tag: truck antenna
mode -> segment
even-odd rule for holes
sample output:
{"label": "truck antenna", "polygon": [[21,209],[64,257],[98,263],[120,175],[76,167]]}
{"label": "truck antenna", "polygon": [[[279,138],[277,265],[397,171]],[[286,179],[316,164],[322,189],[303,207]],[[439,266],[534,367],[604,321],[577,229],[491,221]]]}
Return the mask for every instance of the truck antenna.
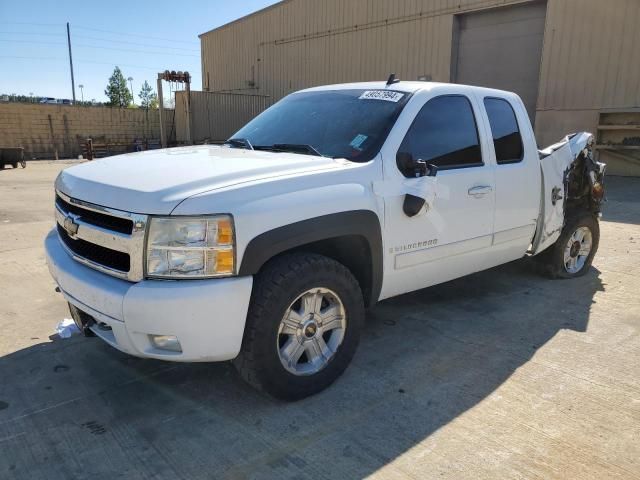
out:
{"label": "truck antenna", "polygon": [[400,82],[400,80],[398,79],[396,79],[396,77],[395,73],[391,73],[386,83],[387,86]]}

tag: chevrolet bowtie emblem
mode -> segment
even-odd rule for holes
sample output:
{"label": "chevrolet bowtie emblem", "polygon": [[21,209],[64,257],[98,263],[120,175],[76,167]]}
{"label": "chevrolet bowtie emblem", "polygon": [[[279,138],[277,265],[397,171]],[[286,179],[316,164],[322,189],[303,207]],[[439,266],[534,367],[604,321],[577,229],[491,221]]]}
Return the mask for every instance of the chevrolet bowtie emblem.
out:
{"label": "chevrolet bowtie emblem", "polygon": [[65,230],[69,235],[71,237],[75,236],[77,234],[79,226],[76,222],[75,224],[74,218],[70,216],[66,216],[64,220],[63,226]]}

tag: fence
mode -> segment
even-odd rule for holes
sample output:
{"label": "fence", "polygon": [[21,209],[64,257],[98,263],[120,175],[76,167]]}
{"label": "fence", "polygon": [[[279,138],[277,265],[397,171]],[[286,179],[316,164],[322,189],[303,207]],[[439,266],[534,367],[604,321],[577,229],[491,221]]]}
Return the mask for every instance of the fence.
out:
{"label": "fence", "polygon": [[[272,99],[266,96],[229,93],[218,93],[198,91],[191,91],[191,129],[193,142],[198,143],[209,142],[213,143],[226,140],[245,124],[272,104]],[[186,123],[187,114],[186,101],[186,92],[176,92],[175,109],[176,140],[178,143],[187,142]]]}
{"label": "fence", "polygon": [[[159,114],[157,110],[136,109],[38,104],[0,103],[0,146],[9,147],[24,147],[26,158],[73,158],[82,153],[80,143],[89,138],[99,139],[103,143],[119,146],[121,151],[134,150],[136,141],[160,139]],[[175,141],[174,112],[170,110],[165,114],[165,126],[170,144]]]}

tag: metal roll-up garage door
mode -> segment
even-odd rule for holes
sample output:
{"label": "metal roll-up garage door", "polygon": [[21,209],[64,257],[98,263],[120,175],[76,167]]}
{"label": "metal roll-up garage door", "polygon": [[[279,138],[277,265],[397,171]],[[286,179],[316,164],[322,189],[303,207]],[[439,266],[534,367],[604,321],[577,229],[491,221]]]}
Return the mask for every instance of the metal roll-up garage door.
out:
{"label": "metal roll-up garage door", "polygon": [[536,1],[519,5],[492,9],[457,16],[454,43],[454,57],[452,61],[452,78],[458,83],[496,88],[516,92],[523,100],[533,123],[535,116],[546,13],[546,3]]}

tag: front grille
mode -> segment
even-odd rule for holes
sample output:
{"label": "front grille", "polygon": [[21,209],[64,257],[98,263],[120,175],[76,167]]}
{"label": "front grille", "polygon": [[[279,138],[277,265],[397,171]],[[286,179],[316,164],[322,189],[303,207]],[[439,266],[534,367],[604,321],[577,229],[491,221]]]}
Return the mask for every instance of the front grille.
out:
{"label": "front grille", "polygon": [[112,216],[86,209],[68,202],[66,201],[57,194],[55,199],[56,203],[63,211],[77,215],[82,220],[87,223],[103,228],[121,233],[128,234],[132,233],[134,224],[131,220]]}
{"label": "front grille", "polygon": [[142,280],[144,276],[143,263],[145,233],[148,216],[122,211],[74,199],[59,191],[56,191],[55,204],[55,211],[58,235],[60,240],[75,260],[87,266],[116,277],[135,282]]}
{"label": "front grille", "polygon": [[92,262],[99,264],[108,268],[117,270],[126,273],[130,271],[130,255],[126,253],[121,252],[88,242],[78,238],[74,239],[69,236],[62,226],[58,224],[57,228],[59,236],[63,243],[74,253]]}

